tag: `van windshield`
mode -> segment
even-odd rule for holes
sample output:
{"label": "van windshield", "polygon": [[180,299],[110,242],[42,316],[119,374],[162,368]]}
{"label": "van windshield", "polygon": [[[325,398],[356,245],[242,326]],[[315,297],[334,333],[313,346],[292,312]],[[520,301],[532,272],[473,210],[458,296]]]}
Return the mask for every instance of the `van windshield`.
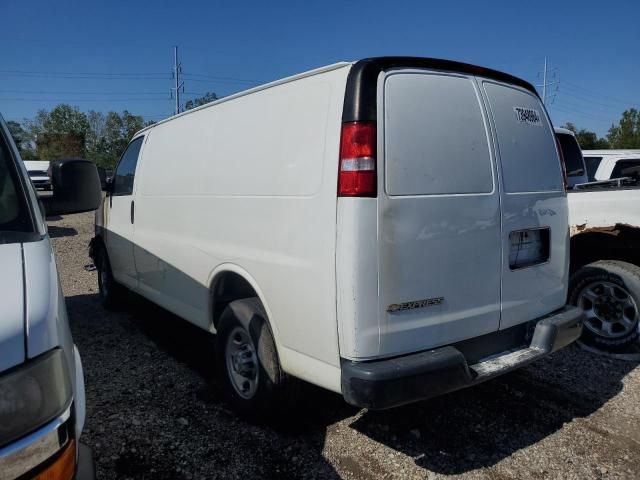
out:
{"label": "van windshield", "polygon": [[24,233],[34,233],[34,228],[24,191],[19,181],[18,171],[11,156],[10,151],[0,130],[0,244],[5,243],[12,243],[20,240]]}

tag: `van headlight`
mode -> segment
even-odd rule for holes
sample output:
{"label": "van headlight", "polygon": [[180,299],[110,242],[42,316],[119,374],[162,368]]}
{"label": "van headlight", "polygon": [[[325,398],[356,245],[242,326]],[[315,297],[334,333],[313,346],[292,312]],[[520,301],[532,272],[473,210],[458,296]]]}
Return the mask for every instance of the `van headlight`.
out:
{"label": "van headlight", "polygon": [[62,350],[57,348],[38,357],[4,374],[0,374],[0,447],[36,430],[63,413],[69,406],[72,400],[72,388],[68,370]]}

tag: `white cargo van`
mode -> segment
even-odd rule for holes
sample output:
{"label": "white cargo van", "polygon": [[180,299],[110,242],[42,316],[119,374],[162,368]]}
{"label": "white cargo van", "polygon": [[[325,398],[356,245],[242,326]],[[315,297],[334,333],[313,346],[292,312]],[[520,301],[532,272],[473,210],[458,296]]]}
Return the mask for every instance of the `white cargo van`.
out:
{"label": "white cargo van", "polygon": [[349,403],[370,408],[388,408],[471,385],[525,364],[572,342],[580,333],[581,311],[565,306],[568,270],[567,200],[553,128],[533,86],[510,75],[457,62],[422,58],[386,57],[332,65],[237,94],[184,113],[140,131],[123,154],[98,217],[91,251],[99,270],[100,290],[105,306],[118,306],[126,287],[217,335],[218,365],[233,405],[252,413],[276,407],[288,389],[290,376],[300,378],[342,394]]}

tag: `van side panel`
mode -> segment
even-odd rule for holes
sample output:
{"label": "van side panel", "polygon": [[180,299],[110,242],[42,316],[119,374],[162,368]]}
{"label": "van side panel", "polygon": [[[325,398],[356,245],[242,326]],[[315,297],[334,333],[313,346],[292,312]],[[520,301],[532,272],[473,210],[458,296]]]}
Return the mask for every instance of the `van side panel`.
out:
{"label": "van side panel", "polygon": [[334,390],[339,383],[339,360],[336,318],[335,261],[337,163],[343,98],[348,67],[337,69],[279,85],[203,109],[152,128],[141,162],[137,182],[135,239],[138,255],[145,255],[146,270],[139,273],[142,293],[166,308],[203,328],[212,329],[210,282],[217,266],[225,263],[234,264],[249,274],[260,287],[279,351],[296,352],[330,366],[320,380],[304,367],[290,365],[296,354],[280,355],[284,370]]}

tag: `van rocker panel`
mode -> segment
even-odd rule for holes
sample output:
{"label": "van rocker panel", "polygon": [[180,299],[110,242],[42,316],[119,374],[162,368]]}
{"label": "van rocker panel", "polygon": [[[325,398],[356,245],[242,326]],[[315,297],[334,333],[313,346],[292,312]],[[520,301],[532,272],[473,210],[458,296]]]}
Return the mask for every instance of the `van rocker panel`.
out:
{"label": "van rocker panel", "polygon": [[353,405],[374,410],[389,408],[433,397],[480,383],[523,366],[566,346],[579,338],[582,330],[583,311],[575,307],[567,306],[536,321],[530,343],[478,360],[476,364],[469,365],[465,356],[455,345],[444,346],[432,350],[376,361],[357,362],[342,359],[341,369],[342,379],[342,392],[346,401]]}

